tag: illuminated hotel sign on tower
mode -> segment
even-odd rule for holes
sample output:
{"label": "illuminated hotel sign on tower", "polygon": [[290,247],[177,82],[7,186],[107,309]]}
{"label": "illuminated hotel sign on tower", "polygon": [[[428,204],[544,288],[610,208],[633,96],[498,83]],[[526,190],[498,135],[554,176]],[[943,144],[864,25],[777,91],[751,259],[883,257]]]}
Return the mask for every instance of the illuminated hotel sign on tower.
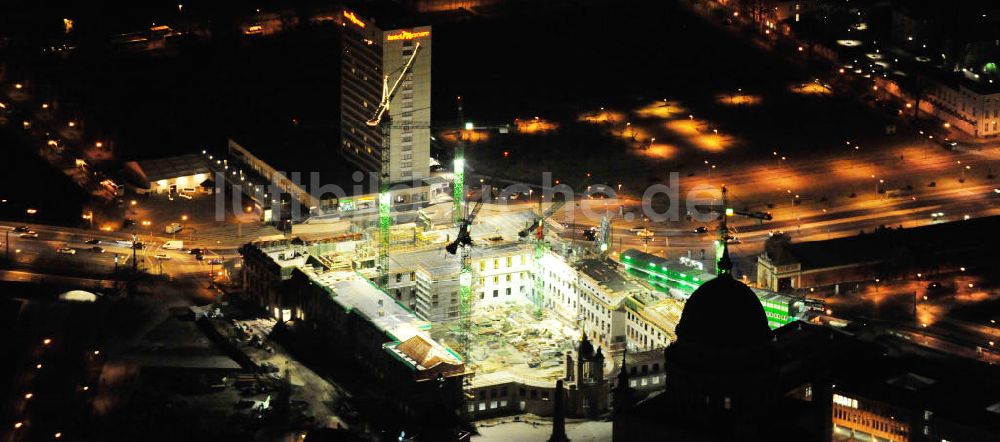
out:
{"label": "illuminated hotel sign on tower", "polygon": [[355,13],[345,10],[343,12],[344,19],[345,18],[352,23],[362,28],[366,28],[366,23],[356,17]]}
{"label": "illuminated hotel sign on tower", "polygon": [[431,26],[422,26],[382,31],[375,23],[364,20],[364,15],[344,8],[335,16],[341,29],[341,108],[340,151],[342,156],[361,171],[369,173],[380,173],[382,134],[380,130],[366,124],[381,99],[382,81],[385,74],[398,72],[411,55],[416,43],[420,42],[420,52],[414,61],[410,73],[400,80],[399,90],[387,112],[393,124],[390,129],[389,170],[389,183],[419,183],[430,175],[430,128],[426,126],[431,120],[431,61],[432,57]]}
{"label": "illuminated hotel sign on tower", "polygon": [[382,34],[383,73],[397,72],[413,52],[415,45],[419,42],[420,52],[414,61],[410,73],[401,79],[400,90],[388,111],[394,124],[390,134],[390,181],[394,183],[402,182],[413,183],[428,177],[430,173],[430,128],[426,126],[431,119],[431,87],[432,29],[428,25],[417,27],[387,30]]}
{"label": "illuminated hotel sign on tower", "polygon": [[430,31],[424,31],[412,32],[403,30],[398,32],[394,31],[386,34],[386,40],[389,41],[408,40],[412,40],[417,38],[421,38],[430,36]]}

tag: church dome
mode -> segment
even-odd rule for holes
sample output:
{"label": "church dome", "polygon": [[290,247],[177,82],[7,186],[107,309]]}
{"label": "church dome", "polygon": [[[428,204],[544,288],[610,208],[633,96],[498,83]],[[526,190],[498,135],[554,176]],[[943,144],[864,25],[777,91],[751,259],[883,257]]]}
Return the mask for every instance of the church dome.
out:
{"label": "church dome", "polygon": [[725,274],[702,284],[685,303],[680,320],[675,330],[678,342],[684,342],[704,346],[719,348],[732,348],[760,344],[770,338],[771,334],[766,315],[758,298],[749,287]]}

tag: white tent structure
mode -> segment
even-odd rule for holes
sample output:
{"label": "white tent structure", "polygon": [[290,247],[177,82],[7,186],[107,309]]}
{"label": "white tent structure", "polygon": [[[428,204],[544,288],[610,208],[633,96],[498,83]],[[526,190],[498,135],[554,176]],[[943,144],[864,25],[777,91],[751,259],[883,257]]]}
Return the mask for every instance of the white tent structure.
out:
{"label": "white tent structure", "polygon": [[98,295],[93,293],[82,290],[72,290],[59,295],[59,299],[63,301],[76,302],[94,302],[98,299]]}

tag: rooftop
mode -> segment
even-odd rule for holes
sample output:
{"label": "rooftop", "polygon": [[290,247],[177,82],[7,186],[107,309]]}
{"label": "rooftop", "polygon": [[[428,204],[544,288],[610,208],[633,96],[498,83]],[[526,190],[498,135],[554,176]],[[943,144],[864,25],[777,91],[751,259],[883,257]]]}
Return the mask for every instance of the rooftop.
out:
{"label": "rooftop", "polygon": [[462,360],[455,352],[432,339],[429,334],[430,324],[422,320],[411,311],[398,303],[366,279],[351,271],[335,271],[319,272],[310,267],[303,267],[299,270],[308,276],[310,280],[324,288],[330,293],[332,300],[342,306],[346,311],[357,313],[394,340],[385,344],[385,349],[418,370],[432,369],[442,363],[454,366],[462,365]]}
{"label": "rooftop", "polygon": [[592,258],[579,260],[574,266],[583,274],[598,282],[601,286],[608,289],[615,294],[625,294],[634,290],[641,290],[642,287],[630,281],[625,274],[622,273],[610,263],[602,259]]}
{"label": "rooftop", "polygon": [[1000,227],[1000,216],[994,216],[936,224],[913,228],[881,228],[874,231],[853,236],[827,240],[796,243],[769,242],[764,255],[776,265],[800,263],[802,270],[826,268],[850,264],[890,260],[901,252],[912,257],[949,255],[963,253],[971,260],[979,256],[971,253],[989,246],[982,239],[992,236]]}
{"label": "rooftop", "polygon": [[[202,174],[204,176],[202,181],[210,178],[210,171],[202,155],[198,154],[187,154],[185,155],[175,156],[156,159],[138,161],[139,166],[147,179],[151,182],[168,179]],[[201,182],[196,182],[191,185],[196,186],[201,184]]]}

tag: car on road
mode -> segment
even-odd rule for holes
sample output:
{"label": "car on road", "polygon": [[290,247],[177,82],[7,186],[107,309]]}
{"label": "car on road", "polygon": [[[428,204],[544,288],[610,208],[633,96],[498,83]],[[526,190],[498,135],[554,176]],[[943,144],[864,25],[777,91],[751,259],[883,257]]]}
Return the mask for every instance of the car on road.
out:
{"label": "car on road", "polygon": [[164,253],[158,253],[154,255],[154,258],[158,260],[170,260],[171,258],[170,256]]}
{"label": "car on road", "polygon": [[75,249],[67,247],[64,247],[57,249],[57,252],[63,254],[75,255],[77,251]]}
{"label": "car on road", "polygon": [[14,232],[23,233],[29,232],[30,230],[31,229],[27,226],[18,226],[13,229]]}
{"label": "car on road", "polygon": [[105,251],[106,250],[102,247],[96,246],[90,248],[90,251],[96,253],[104,253]]}
{"label": "car on road", "polygon": [[694,233],[703,234],[708,232],[708,227],[704,226],[700,226],[694,229]]}
{"label": "car on road", "polygon": [[136,220],[127,218],[123,220],[122,224],[122,228],[128,228],[132,226],[136,225]]}
{"label": "car on road", "polygon": [[204,254],[204,249],[200,248],[193,248],[187,251],[190,254],[199,255]]}
{"label": "car on road", "polygon": [[145,248],[145,247],[144,243],[136,241],[137,242],[132,243],[132,248],[137,250],[141,250]]}
{"label": "car on road", "polygon": [[19,237],[24,238],[38,238],[38,233],[32,230],[30,230],[20,234]]}
{"label": "car on road", "polygon": [[729,237],[726,242],[731,245],[738,245],[742,243],[742,242],[739,238],[733,237]]}
{"label": "car on road", "polygon": [[103,242],[99,239],[91,239],[87,241],[86,240],[86,244],[94,245],[98,245],[102,243]]}
{"label": "car on road", "polygon": [[207,261],[210,264],[215,265],[219,265],[223,263],[223,260],[220,258],[214,258]]}

